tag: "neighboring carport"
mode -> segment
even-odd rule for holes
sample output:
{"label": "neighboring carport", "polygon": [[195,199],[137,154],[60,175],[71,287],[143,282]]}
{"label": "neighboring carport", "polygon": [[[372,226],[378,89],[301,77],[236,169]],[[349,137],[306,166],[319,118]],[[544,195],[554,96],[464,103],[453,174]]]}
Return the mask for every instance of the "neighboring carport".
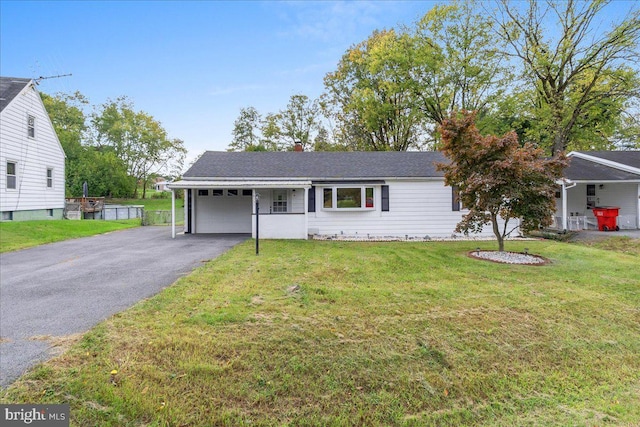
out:
{"label": "neighboring carport", "polygon": [[218,256],[235,245],[247,239],[249,235],[180,235],[174,239],[170,238],[167,227],[141,227],[96,236],[55,243],[15,252],[0,254],[0,386],[5,387],[35,363],[50,358],[50,339],[59,340],[70,335],[84,332],[101,321],[157,293],[200,265]]}

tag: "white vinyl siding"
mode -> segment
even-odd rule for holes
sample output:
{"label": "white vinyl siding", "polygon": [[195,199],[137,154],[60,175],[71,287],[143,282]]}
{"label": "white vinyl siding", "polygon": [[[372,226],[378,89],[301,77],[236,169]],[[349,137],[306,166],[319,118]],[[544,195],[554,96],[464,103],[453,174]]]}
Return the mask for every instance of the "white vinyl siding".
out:
{"label": "white vinyl siding", "polygon": [[[323,235],[333,234],[382,236],[451,237],[456,226],[466,212],[452,211],[452,187],[446,187],[441,179],[420,181],[385,181],[389,188],[389,212],[381,211],[381,186],[374,186],[374,209],[348,211],[316,209],[316,212],[309,213],[308,227]],[[319,187],[316,190],[316,200],[323,200],[323,188]],[[483,235],[493,235],[491,227],[485,227]]]}
{"label": "white vinyl siding", "polygon": [[[56,209],[63,209],[65,202],[64,175],[65,165],[65,156],[37,91],[28,86],[10,102],[0,113],[0,169],[0,203],[3,211],[18,211]],[[17,190],[7,190],[7,162],[16,162]],[[54,188],[47,188],[46,169],[51,167],[60,183],[52,182]],[[29,136],[29,116],[34,117],[34,138]]]}

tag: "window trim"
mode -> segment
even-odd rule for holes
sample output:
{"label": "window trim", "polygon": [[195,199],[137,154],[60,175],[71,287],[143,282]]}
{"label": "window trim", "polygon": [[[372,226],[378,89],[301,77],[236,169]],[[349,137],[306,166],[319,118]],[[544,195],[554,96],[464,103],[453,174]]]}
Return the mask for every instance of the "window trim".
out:
{"label": "window trim", "polygon": [[[376,186],[368,185],[346,185],[322,186],[322,211],[329,211],[374,211],[377,209],[376,196]],[[357,207],[338,207],[338,189],[361,189],[360,201],[363,206]],[[331,207],[325,206],[325,193],[327,190],[331,190]],[[371,203],[370,207],[367,201],[367,190],[372,189]]]}
{"label": "window trim", "polygon": [[52,167],[47,167],[46,170],[46,188],[49,189],[54,189],[54,168]]}
{"label": "window trim", "polygon": [[[289,191],[285,189],[273,189],[271,193],[271,213],[289,213]],[[276,194],[278,193],[284,194],[285,200],[276,200]]]}
{"label": "window trim", "polygon": [[[5,184],[6,190],[17,190],[18,186],[18,161],[6,160],[5,165],[6,168],[5,173],[6,182]],[[9,164],[13,164],[14,173],[13,174],[9,174]],[[11,188],[9,185],[9,178],[13,176],[13,185]]]}
{"label": "window trim", "polygon": [[27,114],[27,137],[35,140],[36,117],[35,116],[31,114]]}

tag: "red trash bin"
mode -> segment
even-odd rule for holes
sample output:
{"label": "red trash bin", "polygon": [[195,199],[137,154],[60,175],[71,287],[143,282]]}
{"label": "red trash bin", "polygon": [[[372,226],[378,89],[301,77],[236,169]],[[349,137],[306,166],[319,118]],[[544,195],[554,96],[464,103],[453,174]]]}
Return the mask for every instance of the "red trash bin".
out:
{"label": "red trash bin", "polygon": [[598,226],[599,231],[611,231],[613,230],[618,231],[617,219],[619,211],[619,207],[603,206],[605,207],[594,207],[593,212],[597,220]]}

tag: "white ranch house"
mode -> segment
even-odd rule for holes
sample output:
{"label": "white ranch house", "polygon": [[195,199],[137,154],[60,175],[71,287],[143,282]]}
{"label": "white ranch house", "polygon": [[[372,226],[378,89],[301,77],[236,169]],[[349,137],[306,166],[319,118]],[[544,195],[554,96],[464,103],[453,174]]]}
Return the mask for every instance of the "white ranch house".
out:
{"label": "white ranch house", "polygon": [[[445,186],[442,172],[436,170],[436,164],[448,161],[440,152],[205,152],[184,175],[183,179],[169,185],[170,190],[185,189],[185,233],[249,233],[256,237],[255,201],[258,196],[260,211],[260,238],[306,239],[315,235],[339,235],[375,238],[388,237],[415,238],[446,238],[455,235],[454,229],[467,210],[462,209],[452,188]],[[560,230],[597,229],[597,221],[591,209],[596,206],[616,206],[620,208],[618,222],[621,229],[640,229],[640,151],[573,153],[568,154],[571,160],[564,177],[558,184],[555,226]],[[492,229],[488,226],[480,233],[480,237],[493,237]]]}
{"label": "white ranch house", "polygon": [[[451,237],[457,224],[465,213],[451,188],[444,185],[443,173],[436,170],[436,164],[447,160],[440,152],[208,152],[203,154],[184,175],[182,180],[169,184],[170,189],[185,189],[185,233],[251,233],[255,238],[255,198],[259,196],[259,238],[305,239],[314,235],[343,235],[376,238],[385,237],[434,238]],[[481,235],[492,237],[494,232],[487,226]]]}
{"label": "white ranch house", "polygon": [[0,77],[0,204],[1,220],[62,219],[65,205],[65,155],[33,80],[22,78]]}
{"label": "white ranch house", "polygon": [[569,153],[570,165],[564,170],[564,178],[560,183],[560,189],[557,193],[557,205],[555,221],[556,228],[560,230],[572,230],[597,229],[597,219],[593,213],[593,207],[615,206],[619,208],[617,224],[620,229],[640,229],[640,151],[588,151]]}

